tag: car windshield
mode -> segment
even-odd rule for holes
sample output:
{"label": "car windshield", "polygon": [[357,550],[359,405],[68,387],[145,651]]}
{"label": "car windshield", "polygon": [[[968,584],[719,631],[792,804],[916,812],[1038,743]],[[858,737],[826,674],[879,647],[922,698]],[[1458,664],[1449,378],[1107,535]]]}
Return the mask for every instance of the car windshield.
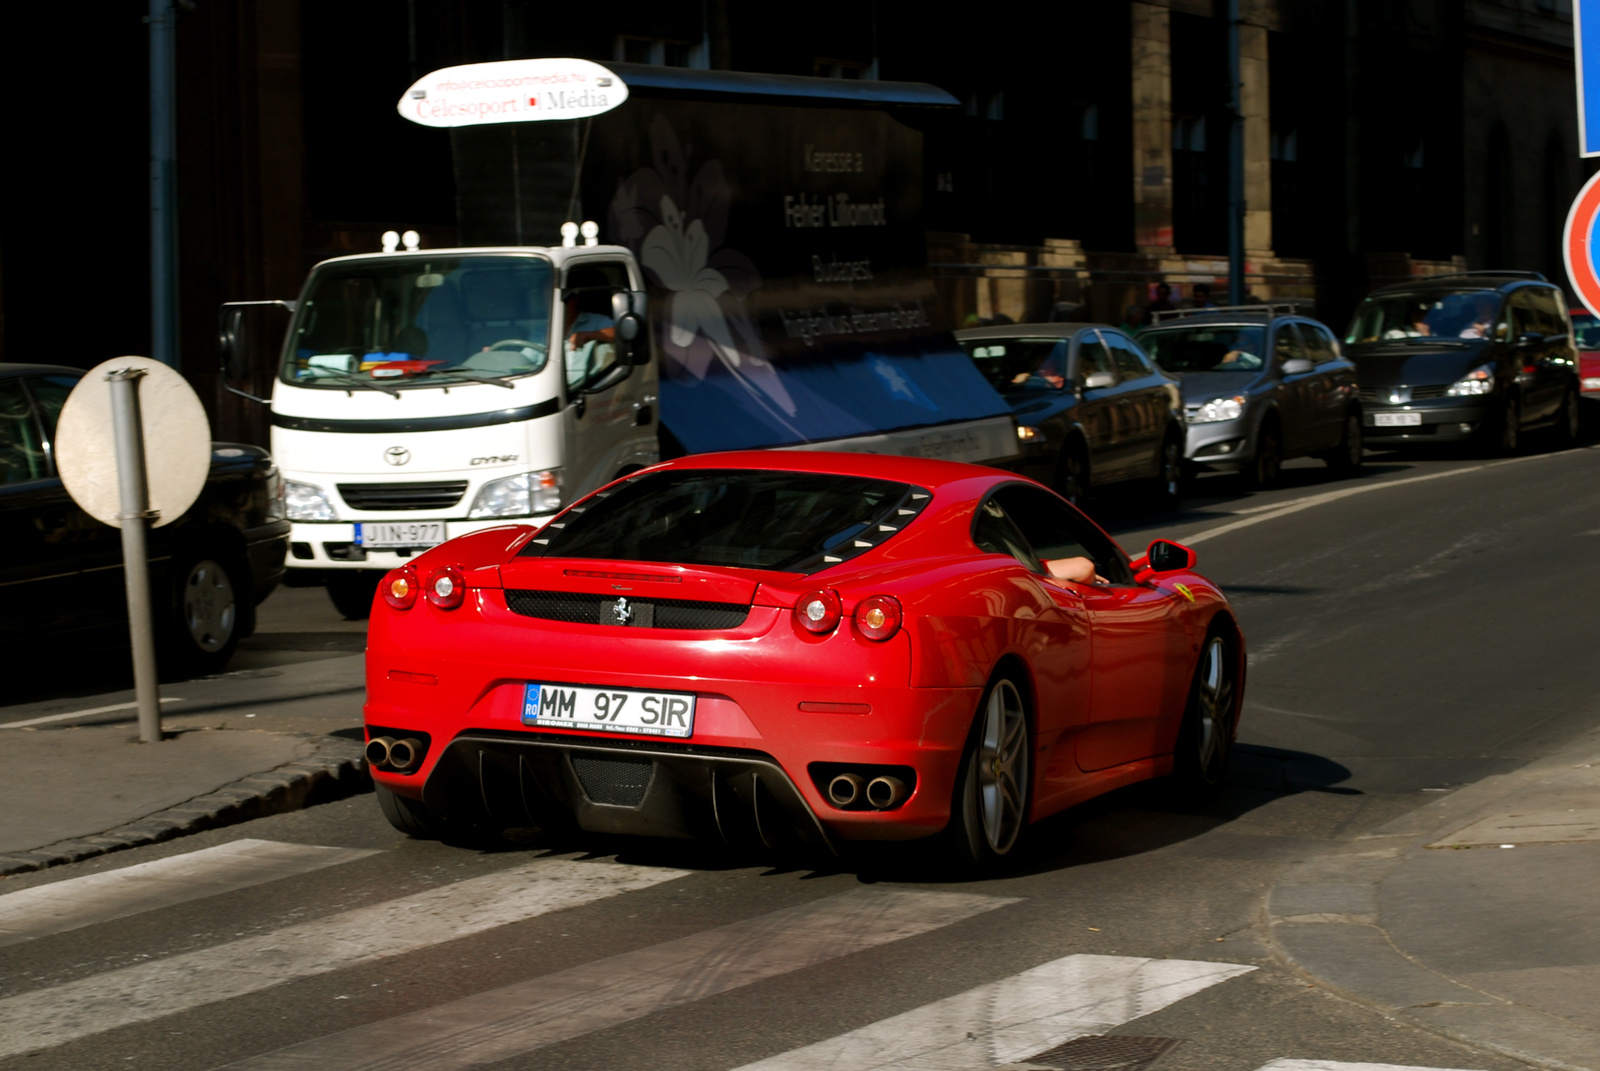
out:
{"label": "car windshield", "polygon": [[1069,340],[1064,338],[1042,339],[1009,338],[968,340],[961,342],[979,369],[1000,394],[1063,389],[1066,381]]}
{"label": "car windshield", "polygon": [[492,379],[536,373],[546,365],[552,296],[551,265],[542,258],[480,256],[354,261],[332,264],[316,272],[295,318],[282,378],[297,385],[324,384],[342,389],[365,382],[387,386],[410,379]]}
{"label": "car windshield", "polygon": [[1570,314],[1577,348],[1588,351],[1600,350],[1600,319],[1589,313],[1575,310]]}
{"label": "car windshield", "polygon": [[1266,330],[1260,325],[1193,325],[1184,327],[1159,329],[1142,332],[1138,339],[1160,367],[1168,373],[1228,372],[1249,373],[1259,372],[1265,362]]}
{"label": "car windshield", "polygon": [[1496,291],[1484,289],[1431,290],[1385,293],[1368,296],[1357,310],[1344,341],[1353,344],[1392,340],[1405,341],[1417,339],[1481,339],[1501,336],[1505,325],[1497,322],[1502,297]]}
{"label": "car windshield", "polygon": [[676,470],[642,475],[567,512],[545,546],[531,542],[522,554],[774,570],[797,570],[808,563],[820,564],[822,554],[850,545],[863,533],[872,535],[911,489],[904,483],[842,475],[744,470]]}

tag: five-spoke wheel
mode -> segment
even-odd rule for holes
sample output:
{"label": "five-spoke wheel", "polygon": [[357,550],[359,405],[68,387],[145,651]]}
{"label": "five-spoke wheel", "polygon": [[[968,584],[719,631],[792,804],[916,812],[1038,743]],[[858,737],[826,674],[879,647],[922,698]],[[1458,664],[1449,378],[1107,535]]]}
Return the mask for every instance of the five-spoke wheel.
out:
{"label": "five-spoke wheel", "polygon": [[1027,819],[1030,770],[1030,738],[1026,707],[1016,683],[1002,675],[991,684],[977,712],[973,735],[958,779],[950,832],[957,855],[964,864],[981,868],[992,864],[1011,852]]}

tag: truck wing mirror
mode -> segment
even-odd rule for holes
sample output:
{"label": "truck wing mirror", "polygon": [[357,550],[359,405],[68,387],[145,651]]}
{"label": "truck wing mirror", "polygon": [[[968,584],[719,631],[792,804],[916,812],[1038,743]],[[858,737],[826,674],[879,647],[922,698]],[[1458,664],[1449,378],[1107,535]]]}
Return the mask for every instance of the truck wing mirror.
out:
{"label": "truck wing mirror", "polygon": [[280,308],[293,314],[299,302],[280,300],[227,302],[220,306],[218,340],[220,369],[225,389],[234,394],[262,403],[267,401],[239,389],[233,384],[247,381],[252,370],[249,347],[243,325],[245,310],[254,307]]}
{"label": "truck wing mirror", "polygon": [[638,343],[645,330],[644,320],[647,304],[647,292],[641,291],[615,291],[611,297],[613,317],[616,327],[618,340],[623,343],[624,351],[633,364],[648,364],[648,349],[639,347]]}

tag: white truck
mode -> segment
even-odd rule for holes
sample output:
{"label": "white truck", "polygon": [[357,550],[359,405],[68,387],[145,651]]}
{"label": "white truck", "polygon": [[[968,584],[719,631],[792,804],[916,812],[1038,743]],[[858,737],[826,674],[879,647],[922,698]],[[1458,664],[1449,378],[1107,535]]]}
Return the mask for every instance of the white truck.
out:
{"label": "white truck", "polygon": [[[385,252],[325,260],[313,269],[297,301],[273,302],[293,311],[271,390],[271,449],[286,479],[291,570],[319,570],[336,606],[350,618],[366,616],[377,579],[421,549],[473,530],[544,515],[618,476],[686,452],[750,448],[863,450],[994,463],[1016,456],[1018,439],[1010,410],[930,316],[933,294],[922,249],[920,135],[895,110],[954,103],[932,87],[875,84],[870,99],[840,95],[840,83],[653,68],[604,69],[577,61],[510,61],[435,73],[407,94],[450,112],[438,86],[550,78],[551,63],[596,79],[626,79],[627,104],[578,123],[486,122],[454,130],[460,229],[470,248],[421,249],[414,235],[387,236]],[[223,307],[224,382],[248,372],[239,319],[243,302]],[[604,225],[562,219],[586,199],[606,209]],[[524,244],[561,234],[560,245]]]}

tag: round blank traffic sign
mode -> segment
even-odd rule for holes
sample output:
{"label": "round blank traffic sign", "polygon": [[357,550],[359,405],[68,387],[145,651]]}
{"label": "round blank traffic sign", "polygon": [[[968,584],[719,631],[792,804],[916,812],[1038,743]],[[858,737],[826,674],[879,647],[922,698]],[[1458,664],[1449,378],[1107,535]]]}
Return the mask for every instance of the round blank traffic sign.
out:
{"label": "round blank traffic sign", "polygon": [[56,467],[69,494],[79,506],[99,521],[120,528],[122,514],[108,372],[136,367],[147,373],[137,381],[147,476],[149,508],[160,513],[151,523],[155,528],[176,520],[193,504],[204,486],[211,462],[211,436],[208,419],[197,395],[181,375],[161,362],[131,355],[107,361],[88,372],[72,390],[59,416],[54,446]]}

